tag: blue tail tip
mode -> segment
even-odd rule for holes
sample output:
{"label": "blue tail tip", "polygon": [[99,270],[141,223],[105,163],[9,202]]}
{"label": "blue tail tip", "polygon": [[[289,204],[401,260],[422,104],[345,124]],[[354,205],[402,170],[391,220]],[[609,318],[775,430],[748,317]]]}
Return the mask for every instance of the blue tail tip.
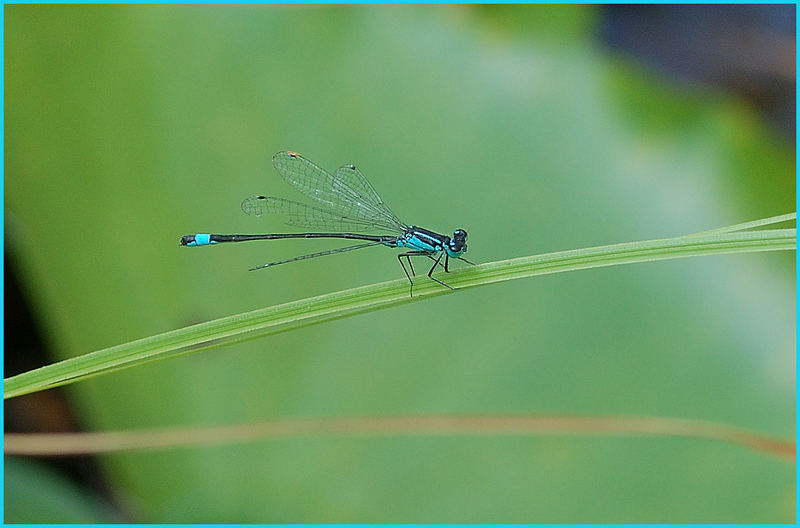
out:
{"label": "blue tail tip", "polygon": [[180,241],[181,245],[190,247],[207,245],[217,243],[211,239],[211,234],[196,234],[194,235],[186,235],[182,236]]}

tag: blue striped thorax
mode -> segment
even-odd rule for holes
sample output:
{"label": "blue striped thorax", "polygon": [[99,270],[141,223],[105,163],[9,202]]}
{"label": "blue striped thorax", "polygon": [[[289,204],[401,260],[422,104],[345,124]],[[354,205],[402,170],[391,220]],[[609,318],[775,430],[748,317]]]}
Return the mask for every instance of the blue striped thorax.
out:
{"label": "blue striped thorax", "polygon": [[387,244],[396,247],[405,247],[413,250],[436,254],[445,251],[451,258],[456,258],[465,253],[467,248],[466,241],[467,235],[466,231],[459,229],[455,231],[452,238],[448,236],[439,234],[425,229],[414,226],[410,226],[403,236],[395,242]]}

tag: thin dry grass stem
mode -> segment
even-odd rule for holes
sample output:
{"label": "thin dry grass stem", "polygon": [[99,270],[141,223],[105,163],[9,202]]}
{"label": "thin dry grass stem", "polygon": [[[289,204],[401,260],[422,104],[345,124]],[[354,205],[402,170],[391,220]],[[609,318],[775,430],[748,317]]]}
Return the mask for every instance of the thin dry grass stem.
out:
{"label": "thin dry grass stem", "polygon": [[429,416],[288,419],[227,426],[172,428],[127,431],[72,433],[4,434],[6,455],[51,456],[86,455],[111,452],[182,448],[261,441],[274,439],[325,435],[374,436],[436,435],[440,436],[471,435],[502,436],[506,435],[539,436],[551,435],[664,436],[699,438],[734,444],[762,453],[780,457],[794,463],[796,449],[795,442],[778,439],[744,429],[707,421],[658,417],[531,415],[439,415]]}

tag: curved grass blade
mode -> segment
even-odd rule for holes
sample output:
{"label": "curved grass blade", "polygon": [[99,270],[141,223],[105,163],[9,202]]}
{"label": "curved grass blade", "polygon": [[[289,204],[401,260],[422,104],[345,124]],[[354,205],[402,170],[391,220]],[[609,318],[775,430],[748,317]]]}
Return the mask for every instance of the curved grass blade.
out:
{"label": "curved grass blade", "polygon": [[724,233],[742,231],[749,229],[785,222],[796,220],[796,213],[787,213],[789,214],[780,215],[743,223],[705,231],[686,236],[693,236]]}
{"label": "curved grass blade", "polygon": [[[4,399],[62,385],[146,363],[278,333],[301,327],[412,302],[418,302],[425,298],[456,293],[429,281],[420,281],[413,299],[408,296],[408,282],[404,279],[398,279],[296,301],[222,318],[100,350],[45,366],[4,380]],[[796,249],[796,228],[738,232],[714,233],[620,244],[522,257],[478,265],[454,271],[448,276],[448,283],[458,290],[500,282],[546,274],[624,264],[697,256]]]}

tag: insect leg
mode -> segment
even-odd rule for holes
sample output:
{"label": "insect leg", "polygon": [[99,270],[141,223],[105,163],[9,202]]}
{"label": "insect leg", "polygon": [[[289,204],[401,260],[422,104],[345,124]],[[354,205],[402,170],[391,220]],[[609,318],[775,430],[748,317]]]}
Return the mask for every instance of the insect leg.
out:
{"label": "insect leg", "polygon": [[432,274],[441,260],[444,253],[441,253],[434,264],[429,271],[427,275],[430,279],[452,290],[456,289],[452,287],[438,279],[432,276]]}
{"label": "insect leg", "polygon": [[[407,251],[409,252],[402,253],[398,255],[398,259],[410,283],[410,296],[413,297],[413,282],[412,277],[415,273],[410,258],[412,256],[429,256],[428,252],[420,251]],[[405,257],[411,270],[411,274],[409,274],[408,270],[402,259],[404,257]]]}

